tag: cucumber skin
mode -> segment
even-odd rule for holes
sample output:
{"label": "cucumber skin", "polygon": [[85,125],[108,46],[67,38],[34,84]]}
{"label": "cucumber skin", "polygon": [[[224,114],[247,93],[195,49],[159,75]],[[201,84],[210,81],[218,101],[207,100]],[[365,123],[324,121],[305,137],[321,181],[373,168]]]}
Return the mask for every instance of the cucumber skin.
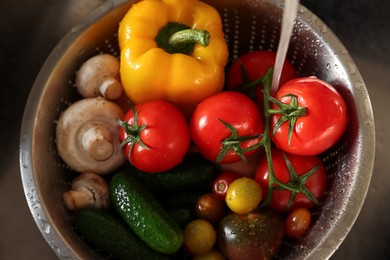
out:
{"label": "cucumber skin", "polygon": [[218,175],[218,169],[216,165],[197,154],[190,154],[185,157],[182,163],[171,169],[165,172],[155,173],[143,172],[133,167],[126,169],[129,173],[136,176],[140,180],[141,180],[148,189],[153,192],[178,191],[186,190],[190,188],[196,188],[209,183]]}
{"label": "cucumber skin", "polygon": [[181,229],[161,206],[149,191],[138,179],[127,172],[119,172],[111,178],[110,187],[111,199],[114,207],[122,218],[138,237],[153,249],[160,253],[169,255],[173,254],[179,250],[183,243],[184,238]]}
{"label": "cucumber skin", "polygon": [[109,212],[102,210],[90,208],[79,209],[75,214],[75,226],[85,237],[89,241],[97,247],[114,256],[120,259],[145,259],[158,260],[169,259],[165,256],[161,255],[151,249],[134,234],[131,229]]}

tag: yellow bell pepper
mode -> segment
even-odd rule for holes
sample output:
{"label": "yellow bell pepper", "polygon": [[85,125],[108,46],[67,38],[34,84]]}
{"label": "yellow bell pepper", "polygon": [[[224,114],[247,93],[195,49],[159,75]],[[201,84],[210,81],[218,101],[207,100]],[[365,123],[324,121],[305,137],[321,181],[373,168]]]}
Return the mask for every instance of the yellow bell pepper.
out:
{"label": "yellow bell pepper", "polygon": [[126,94],[132,103],[140,103],[151,100],[162,99],[172,102],[180,108],[186,116],[190,116],[198,103],[207,97],[222,90],[224,83],[224,68],[227,62],[228,54],[220,15],[214,8],[203,2],[196,0],[143,0],[137,3],[133,4],[120,23],[118,34],[119,45],[121,52],[121,63],[120,70],[121,80]]}

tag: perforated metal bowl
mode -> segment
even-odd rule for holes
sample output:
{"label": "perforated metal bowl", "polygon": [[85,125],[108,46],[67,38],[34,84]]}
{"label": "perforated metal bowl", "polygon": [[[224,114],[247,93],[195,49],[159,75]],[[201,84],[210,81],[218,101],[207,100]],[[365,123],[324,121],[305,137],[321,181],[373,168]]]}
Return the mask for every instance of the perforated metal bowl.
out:
{"label": "perforated metal bowl", "polygon": [[[70,31],[60,42],[46,61],[35,82],[27,103],[22,125],[20,155],[21,175],[28,205],[39,229],[48,243],[60,258],[89,259],[97,259],[101,256],[98,251],[88,245],[79,237],[70,224],[72,216],[62,201],[62,194],[69,188],[70,182],[74,177],[58,156],[55,143],[55,123],[62,111],[78,98],[74,83],[75,72],[82,62],[93,55],[103,51],[118,55],[116,35],[118,23],[134,1],[112,0],[106,2]],[[342,242],[358,216],[368,190],[374,162],[374,121],[369,97],[363,80],[356,66],[346,50],[337,38],[322,21],[304,7],[300,5],[297,20],[291,41],[288,58],[298,70],[301,75],[314,75],[329,82],[342,94],[348,106],[350,117],[348,129],[337,145],[321,156],[328,172],[329,184],[325,198],[315,213],[313,224],[308,234],[300,240],[289,240],[285,242],[278,256],[284,259],[325,259],[330,257]],[[231,59],[251,50],[262,49],[277,49],[283,1],[212,0],[205,1],[216,7],[222,16]]]}

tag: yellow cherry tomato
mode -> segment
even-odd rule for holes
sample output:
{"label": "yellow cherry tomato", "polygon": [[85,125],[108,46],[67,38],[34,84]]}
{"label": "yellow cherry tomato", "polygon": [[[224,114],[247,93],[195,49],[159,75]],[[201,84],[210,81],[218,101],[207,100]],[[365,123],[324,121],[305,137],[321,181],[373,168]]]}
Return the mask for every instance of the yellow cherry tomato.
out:
{"label": "yellow cherry tomato", "polygon": [[226,258],[224,257],[222,253],[215,249],[213,249],[208,252],[204,254],[199,255],[195,255],[192,259],[193,260],[225,260]]}
{"label": "yellow cherry tomato", "polygon": [[213,247],[216,242],[216,232],[213,227],[208,221],[201,219],[196,219],[188,223],[183,232],[184,238],[184,243],[187,248],[191,253],[196,254],[204,254],[210,251]]}
{"label": "yellow cherry tomato", "polygon": [[242,178],[237,179],[230,184],[227,192],[225,201],[230,209],[234,212],[240,214],[246,214],[252,212],[259,204],[261,200],[262,196],[262,191],[260,185],[253,179],[245,177],[240,177]]}

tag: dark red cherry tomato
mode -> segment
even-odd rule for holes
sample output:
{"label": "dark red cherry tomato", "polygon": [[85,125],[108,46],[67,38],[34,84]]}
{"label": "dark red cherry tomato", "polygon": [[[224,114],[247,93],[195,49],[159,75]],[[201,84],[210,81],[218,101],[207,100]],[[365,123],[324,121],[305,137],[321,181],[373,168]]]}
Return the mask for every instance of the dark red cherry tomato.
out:
{"label": "dark red cherry tomato", "polygon": [[303,236],[308,231],[311,221],[311,213],[308,209],[304,208],[296,208],[296,209],[291,212],[290,212],[285,221],[285,228],[286,234],[287,236],[295,238]]}

